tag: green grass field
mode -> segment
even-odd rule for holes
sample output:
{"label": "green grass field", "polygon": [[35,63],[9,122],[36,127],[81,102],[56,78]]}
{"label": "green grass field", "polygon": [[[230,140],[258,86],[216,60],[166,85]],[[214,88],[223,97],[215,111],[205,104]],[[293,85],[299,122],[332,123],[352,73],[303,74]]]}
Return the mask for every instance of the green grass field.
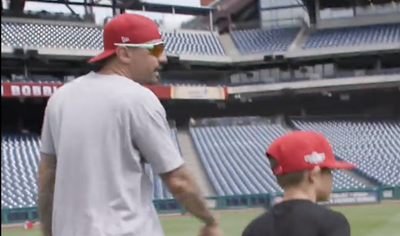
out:
{"label": "green grass field", "polygon": [[[352,236],[398,236],[400,231],[400,204],[379,204],[381,205],[358,206],[340,207],[334,209],[346,215],[350,222],[352,229]],[[261,213],[261,211],[257,212],[242,211],[240,212],[229,212],[221,213],[221,224],[224,230],[226,236],[240,236],[243,229],[250,221]],[[190,217],[162,217],[162,223],[167,236],[196,236],[200,225],[196,220]],[[11,229],[1,229],[2,236],[40,236],[39,230],[27,230],[15,228]]]}

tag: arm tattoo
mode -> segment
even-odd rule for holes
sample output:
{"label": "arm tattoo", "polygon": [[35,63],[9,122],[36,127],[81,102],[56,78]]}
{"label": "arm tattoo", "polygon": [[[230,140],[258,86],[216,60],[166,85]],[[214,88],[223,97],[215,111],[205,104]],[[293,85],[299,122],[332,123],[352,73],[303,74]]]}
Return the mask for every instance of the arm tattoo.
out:
{"label": "arm tattoo", "polygon": [[43,154],[41,154],[41,158],[40,165],[38,171],[38,213],[41,226],[43,234],[43,236],[52,236],[52,223],[53,201],[54,188],[55,182],[56,160],[55,156]]}
{"label": "arm tattoo", "polygon": [[212,213],[208,208],[205,199],[202,195],[197,183],[187,168],[184,165],[179,168],[171,172],[166,174],[162,174],[161,177],[164,181],[173,195],[178,201],[181,205],[185,207],[190,213],[205,223],[209,225],[216,224],[216,220]]}

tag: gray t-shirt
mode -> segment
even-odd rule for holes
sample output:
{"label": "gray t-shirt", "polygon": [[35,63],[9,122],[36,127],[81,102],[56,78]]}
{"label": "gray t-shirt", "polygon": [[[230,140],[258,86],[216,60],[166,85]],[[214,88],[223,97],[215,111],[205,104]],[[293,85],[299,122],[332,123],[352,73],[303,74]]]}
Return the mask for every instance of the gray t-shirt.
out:
{"label": "gray t-shirt", "polygon": [[42,132],[42,153],[56,155],[57,164],[53,214],[53,236],[164,236],[155,208],[152,203],[152,193],[153,185],[150,171],[145,167],[144,160],[149,163],[157,174],[169,172],[181,166],[183,161],[171,138],[169,126],[167,122],[165,110],[156,96],[150,90],[127,78],[115,75],[100,75],[92,72],[64,85],[53,94],[47,104]]}

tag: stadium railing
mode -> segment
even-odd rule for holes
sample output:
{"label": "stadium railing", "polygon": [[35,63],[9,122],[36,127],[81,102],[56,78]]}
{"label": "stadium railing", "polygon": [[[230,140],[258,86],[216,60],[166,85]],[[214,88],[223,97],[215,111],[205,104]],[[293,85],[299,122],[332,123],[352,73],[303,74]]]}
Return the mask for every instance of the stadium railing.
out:
{"label": "stadium railing", "polygon": [[[373,204],[378,203],[383,200],[400,200],[400,186],[393,187],[387,186],[382,187],[362,189],[354,189],[338,191],[334,191],[329,202],[321,203],[328,205],[340,205]],[[266,208],[281,201],[281,195],[274,196],[269,194],[257,194],[255,195],[241,195],[231,196],[211,197],[207,198],[208,200],[209,207],[216,210],[255,208],[261,207]],[[38,219],[38,216],[36,207],[32,207],[28,208],[1,209],[1,216],[2,224],[18,223],[30,220],[34,221]],[[175,199],[168,199],[166,200],[155,200],[154,204],[159,214],[183,214],[187,212]]]}

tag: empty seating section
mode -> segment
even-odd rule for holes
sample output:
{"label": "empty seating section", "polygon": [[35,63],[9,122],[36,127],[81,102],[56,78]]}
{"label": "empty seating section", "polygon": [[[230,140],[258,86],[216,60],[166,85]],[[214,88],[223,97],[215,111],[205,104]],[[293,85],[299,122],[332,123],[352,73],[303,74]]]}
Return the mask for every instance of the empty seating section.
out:
{"label": "empty seating section", "polygon": [[395,186],[400,186],[400,120],[386,121],[356,121],[344,120],[340,121],[336,120],[310,120],[306,121],[296,120],[294,122],[297,127],[304,130],[317,130],[327,136],[333,146],[335,155],[345,160],[356,164],[362,173],[379,181],[384,185]]}
{"label": "empty seating section", "polygon": [[165,41],[168,52],[175,53],[195,54],[200,55],[205,55],[222,56],[225,54],[221,44],[217,36],[210,32],[204,33],[194,33],[174,31],[172,32],[163,32],[163,38]]}
{"label": "empty seating section", "polygon": [[210,183],[212,184],[217,195],[233,195],[278,192],[282,190],[278,186],[265,157],[265,148],[272,140],[286,131],[279,125],[272,125],[258,124],[256,125],[230,126],[193,127],[189,130],[192,136],[201,161],[209,178]]}
{"label": "empty seating section", "polygon": [[333,185],[333,189],[336,190],[341,190],[359,188],[366,188],[367,186],[366,184],[362,182],[355,179],[341,170],[334,170],[333,173],[333,180],[334,178]]}
{"label": "empty seating section", "polygon": [[373,44],[390,43],[400,43],[400,24],[399,23],[395,24],[373,25],[356,27],[352,27],[329,29],[324,29],[318,30],[310,34],[303,46],[304,49],[311,49],[332,47],[349,46],[353,46]]}
{"label": "empty seating section", "polygon": [[[98,50],[103,48],[102,39],[102,28],[85,26],[78,26],[63,24],[42,24],[34,23],[6,22],[1,21],[1,46],[25,47],[29,46],[33,47],[46,48],[77,49]],[[162,33],[164,39],[166,43],[166,51],[178,54],[180,53],[187,54],[210,55],[221,56],[225,54],[217,36],[210,32],[203,32],[195,33],[191,32],[167,31]]]}
{"label": "empty seating section", "polygon": [[279,29],[271,29],[267,30],[261,29],[243,30],[239,31],[233,31],[231,34],[232,39],[241,54],[269,53],[270,52],[282,52],[286,51],[291,44],[295,38],[299,31],[299,28],[283,28]]}
{"label": "empty seating section", "polygon": [[[190,133],[202,164],[216,195],[223,196],[274,193],[278,193],[283,190],[277,185],[276,180],[265,157],[265,149],[275,138],[289,131],[279,124],[273,124],[264,120],[245,120],[234,123],[221,119],[219,123],[211,122],[196,122],[190,129]],[[316,130],[326,135],[332,144],[335,154],[339,157],[357,165],[361,173],[377,180],[385,185],[400,186],[400,155],[400,121],[348,121],[326,120],[293,120],[296,126],[304,130]],[[28,133],[8,134],[2,134],[1,151],[1,208],[31,207],[35,205],[37,196],[36,172],[39,160],[40,139],[38,135]],[[367,187],[364,183],[354,178],[343,171],[334,171],[334,190]],[[172,196],[158,176],[152,174],[154,181],[154,199],[171,199]],[[171,128],[171,137],[179,150],[176,128]],[[146,171],[152,172],[151,167],[147,164]]]}
{"label": "empty seating section", "polygon": [[[193,127],[189,130],[192,136],[201,161],[209,178],[210,182],[213,186],[217,195],[228,195],[253,194],[272,193],[281,192],[282,190],[277,184],[265,156],[265,151],[273,139],[289,131],[278,124],[253,124],[251,125],[227,125],[203,127]],[[341,171],[334,171],[333,176],[334,180],[333,187],[336,190],[355,188],[364,188],[366,185]]]}
{"label": "empty seating section", "polygon": [[[40,140],[38,135],[34,134],[2,134],[1,141],[1,208],[15,208],[35,206],[37,197],[37,169],[39,161]],[[153,199],[171,199],[172,196],[158,176],[153,175],[154,185]],[[176,132],[173,128],[171,134],[176,143]],[[152,171],[149,165],[147,167],[147,171]]]}
{"label": "empty seating section", "polygon": [[37,170],[39,159],[39,151],[40,141],[38,135],[26,134],[9,134],[3,135],[2,133],[1,142],[1,208],[10,208],[31,207],[36,205],[37,193]]}
{"label": "empty seating section", "polygon": [[27,46],[43,48],[52,48],[75,49],[95,49],[99,50],[103,47],[101,39],[102,37],[102,32],[99,28],[93,27],[72,26],[67,25],[49,24],[25,23],[1,22],[1,44],[7,46],[22,47]]}
{"label": "empty seating section", "polygon": [[[100,27],[62,24],[47,24],[15,22],[4,22],[1,23],[1,44],[4,46],[23,47],[27,46],[45,48],[78,49],[98,50],[102,49],[102,31]],[[388,24],[341,28],[321,29],[311,33],[306,39],[301,48],[308,49],[345,46],[351,46],[384,43],[400,43],[400,23]],[[299,28],[280,28],[278,29],[257,29],[233,31],[231,35],[233,41],[241,54],[254,54],[261,53],[282,52],[286,51],[296,37],[299,32]],[[175,54],[184,54],[210,56],[224,56],[225,53],[218,36],[211,32],[203,31],[198,32],[174,30],[161,32],[166,44],[166,51]]]}

